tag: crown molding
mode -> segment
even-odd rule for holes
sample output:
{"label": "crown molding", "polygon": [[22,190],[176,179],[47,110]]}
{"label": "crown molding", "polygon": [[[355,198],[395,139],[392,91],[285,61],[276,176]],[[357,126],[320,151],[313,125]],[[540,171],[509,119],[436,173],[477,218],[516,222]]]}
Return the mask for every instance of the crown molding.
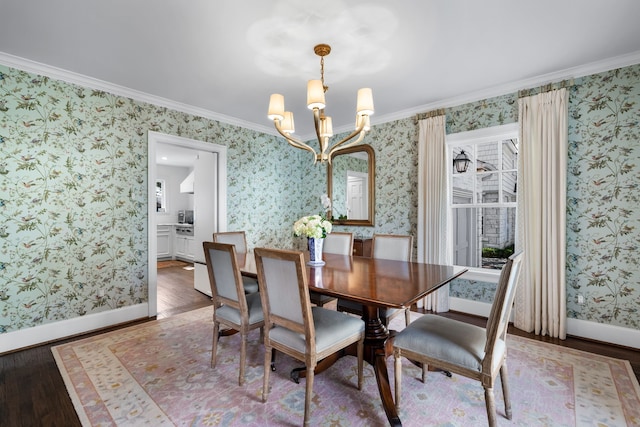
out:
{"label": "crown molding", "polygon": [[257,124],[221,114],[205,109],[174,101],[101,80],[52,66],[19,57],[2,52],[0,52],[0,64],[35,74],[45,76],[77,85],[114,94],[158,106],[205,118],[267,134],[275,134],[273,128]]}
{"label": "crown molding", "polygon": [[[0,64],[10,67],[64,81],[69,83],[104,91],[136,100],[205,118],[271,135],[278,136],[273,128],[257,124],[221,114],[212,111],[167,99],[55,67],[5,53],[0,51]],[[457,97],[446,99],[381,116],[372,116],[371,121],[372,126],[408,118],[420,113],[441,108],[448,108],[508,94],[562,80],[586,76],[640,63],[640,50],[631,53],[531,78],[508,83],[483,90],[470,93]],[[345,126],[334,129],[334,133],[350,132],[352,127]],[[300,138],[304,141],[312,139],[316,136],[312,134]]]}
{"label": "crown molding", "polygon": [[[451,98],[442,100],[378,117],[372,116],[371,122],[372,126],[407,118],[417,114],[442,108],[448,108],[508,94],[568,79],[581,77],[599,73],[640,63],[640,50],[632,53],[563,70],[509,83]],[[351,128],[345,127],[344,132]]]}

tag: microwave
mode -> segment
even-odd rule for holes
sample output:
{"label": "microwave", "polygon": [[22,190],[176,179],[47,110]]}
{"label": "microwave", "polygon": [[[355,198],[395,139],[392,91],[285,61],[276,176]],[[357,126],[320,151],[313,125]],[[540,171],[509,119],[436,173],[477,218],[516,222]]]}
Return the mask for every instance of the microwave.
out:
{"label": "microwave", "polygon": [[194,211],[192,210],[179,210],[178,213],[178,223],[183,224],[193,224],[194,220]]}

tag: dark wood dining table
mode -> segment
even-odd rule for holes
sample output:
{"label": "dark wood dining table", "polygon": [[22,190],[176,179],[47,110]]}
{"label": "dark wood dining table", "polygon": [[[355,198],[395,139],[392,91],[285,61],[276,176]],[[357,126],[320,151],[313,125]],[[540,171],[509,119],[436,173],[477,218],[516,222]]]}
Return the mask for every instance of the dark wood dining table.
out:
{"label": "dark wood dining table", "polygon": [[[403,425],[396,411],[390,386],[386,360],[392,353],[394,331],[389,331],[380,318],[379,308],[406,308],[463,274],[468,270],[451,266],[340,255],[324,253],[323,258],[325,265],[320,267],[307,267],[309,289],[321,294],[363,304],[363,319],[365,323],[365,350],[364,359],[373,366],[380,396],[390,425],[395,426]],[[238,260],[242,274],[256,277],[255,260],[251,252],[244,256],[240,256]],[[333,358],[328,358],[320,362],[314,371],[318,373],[330,366],[341,355],[337,355]]]}

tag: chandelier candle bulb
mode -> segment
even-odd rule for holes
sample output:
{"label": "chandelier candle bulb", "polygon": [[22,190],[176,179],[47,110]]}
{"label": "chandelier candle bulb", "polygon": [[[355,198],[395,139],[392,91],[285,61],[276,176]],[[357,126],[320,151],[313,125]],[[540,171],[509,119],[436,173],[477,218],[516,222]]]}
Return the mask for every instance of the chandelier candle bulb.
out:
{"label": "chandelier candle bulb", "polygon": [[370,115],[374,114],[374,109],[372,93],[372,88],[362,88],[358,90],[357,99],[357,113],[360,115]]}
{"label": "chandelier candle bulb", "polygon": [[325,109],[325,97],[322,80],[309,80],[308,84],[307,93],[307,105],[309,109],[314,109],[316,108],[321,109]]}
{"label": "chandelier candle bulb", "polygon": [[284,96],[280,94],[271,94],[268,112],[268,118],[271,120],[283,120],[284,116]]}
{"label": "chandelier candle bulb", "polygon": [[281,125],[283,132],[291,134],[295,132],[295,128],[293,114],[293,113],[288,111],[284,113],[284,118]]}

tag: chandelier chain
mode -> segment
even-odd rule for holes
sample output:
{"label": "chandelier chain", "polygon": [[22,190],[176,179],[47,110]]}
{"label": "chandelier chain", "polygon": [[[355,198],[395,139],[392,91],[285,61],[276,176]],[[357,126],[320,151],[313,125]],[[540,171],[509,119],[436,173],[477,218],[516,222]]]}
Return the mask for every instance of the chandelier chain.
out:
{"label": "chandelier chain", "polygon": [[326,93],[328,89],[328,86],[325,85],[324,78],[324,56],[321,56],[321,62],[320,60],[321,66],[321,80],[324,92]]}

